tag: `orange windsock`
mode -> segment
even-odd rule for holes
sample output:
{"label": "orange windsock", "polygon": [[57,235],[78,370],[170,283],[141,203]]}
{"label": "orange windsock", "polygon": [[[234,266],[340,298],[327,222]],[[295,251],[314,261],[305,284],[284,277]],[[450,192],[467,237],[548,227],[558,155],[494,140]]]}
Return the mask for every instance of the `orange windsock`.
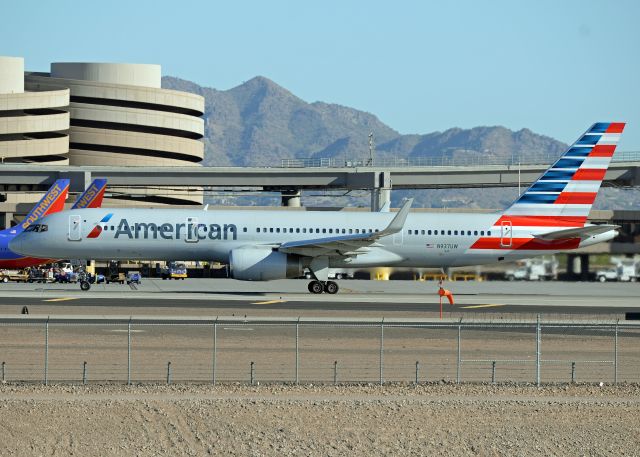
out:
{"label": "orange windsock", "polygon": [[441,287],[440,286],[438,293],[440,297],[447,297],[448,301],[449,301],[450,305],[454,305],[454,298],[452,293],[448,290]]}

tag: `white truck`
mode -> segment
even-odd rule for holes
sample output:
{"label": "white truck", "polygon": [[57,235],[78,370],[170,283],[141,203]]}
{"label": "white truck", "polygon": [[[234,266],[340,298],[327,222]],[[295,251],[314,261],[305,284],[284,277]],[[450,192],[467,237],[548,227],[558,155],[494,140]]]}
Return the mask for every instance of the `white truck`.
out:
{"label": "white truck", "polygon": [[640,258],[637,257],[631,258],[612,257],[611,262],[614,266],[609,268],[597,270],[596,273],[596,279],[600,282],[612,281],[633,282],[637,281],[640,276]]}
{"label": "white truck", "polygon": [[512,269],[508,269],[505,273],[505,278],[509,281],[521,280],[534,281],[553,280],[557,279],[557,275],[558,261],[552,256],[551,258],[541,257],[543,258],[526,259],[518,266]]}

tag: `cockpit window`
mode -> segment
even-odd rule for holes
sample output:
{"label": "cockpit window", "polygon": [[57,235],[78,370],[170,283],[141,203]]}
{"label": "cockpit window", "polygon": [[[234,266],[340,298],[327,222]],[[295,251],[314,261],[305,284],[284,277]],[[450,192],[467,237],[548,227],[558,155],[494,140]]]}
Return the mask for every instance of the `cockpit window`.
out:
{"label": "cockpit window", "polygon": [[48,225],[44,224],[32,224],[25,229],[25,232],[43,232],[48,231]]}

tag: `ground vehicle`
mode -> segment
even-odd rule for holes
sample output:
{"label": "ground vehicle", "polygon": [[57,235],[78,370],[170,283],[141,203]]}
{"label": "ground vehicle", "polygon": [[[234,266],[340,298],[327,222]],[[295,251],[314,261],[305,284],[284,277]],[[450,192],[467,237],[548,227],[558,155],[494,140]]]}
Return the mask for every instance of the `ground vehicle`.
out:
{"label": "ground vehicle", "polygon": [[29,273],[23,270],[18,271],[12,270],[2,270],[0,273],[0,281],[5,283],[11,281],[22,282],[26,283],[29,279]]}
{"label": "ground vehicle", "polygon": [[35,268],[31,268],[29,271],[29,275],[28,282],[32,283],[34,282],[43,283],[48,281],[48,278],[47,271],[41,269]]}
{"label": "ground vehicle", "polygon": [[124,284],[126,280],[126,277],[124,273],[119,271],[119,263],[116,261],[111,261],[109,264],[108,270],[105,276],[105,282],[108,284],[112,282],[117,282],[121,284]]}
{"label": "ground vehicle", "polygon": [[637,281],[640,276],[640,259],[634,258],[628,258],[612,257],[611,262],[615,266],[609,268],[597,270],[596,273],[596,279],[601,282],[612,281],[616,281],[633,282]]}
{"label": "ground vehicle", "polygon": [[179,279],[184,280],[187,276],[187,271],[186,266],[182,263],[170,262],[162,271],[161,276],[163,280],[170,279]]}
{"label": "ground vehicle", "polygon": [[510,269],[505,272],[505,278],[510,281],[519,280],[539,281],[544,280],[553,280],[557,279],[557,272],[558,262],[553,256],[550,259],[546,258],[528,259],[524,260],[522,265],[514,269]]}
{"label": "ground vehicle", "polygon": [[131,283],[140,284],[141,282],[141,273],[138,271],[129,271],[126,276],[127,285],[128,284],[133,284]]}

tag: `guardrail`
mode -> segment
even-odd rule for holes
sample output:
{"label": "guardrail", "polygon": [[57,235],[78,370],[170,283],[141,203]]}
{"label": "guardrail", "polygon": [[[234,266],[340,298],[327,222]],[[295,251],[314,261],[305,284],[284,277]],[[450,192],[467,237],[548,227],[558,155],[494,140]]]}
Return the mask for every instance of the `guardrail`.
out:
{"label": "guardrail", "polygon": [[461,320],[381,319],[311,319],[185,318],[181,319],[153,318],[40,317],[31,315],[18,317],[0,316],[0,375],[2,382],[78,383],[99,382],[137,383],[142,382],[174,382],[319,383],[454,382],[516,382],[537,384],[563,382],[638,382],[640,378],[640,322],[547,322],[539,318],[535,321],[467,322]]}
{"label": "guardrail", "polygon": [[[529,154],[522,154],[520,158],[516,157],[503,158],[497,157],[488,157],[480,152],[476,156],[456,157],[449,157],[445,156],[439,157],[389,158],[380,158],[376,159],[362,158],[347,159],[343,158],[305,158],[281,159],[281,168],[343,168],[368,167],[383,168],[406,167],[464,167],[536,165],[547,165],[558,159],[558,155],[533,153]],[[613,156],[612,161],[617,162],[631,162],[640,161],[640,151],[619,151]]]}

